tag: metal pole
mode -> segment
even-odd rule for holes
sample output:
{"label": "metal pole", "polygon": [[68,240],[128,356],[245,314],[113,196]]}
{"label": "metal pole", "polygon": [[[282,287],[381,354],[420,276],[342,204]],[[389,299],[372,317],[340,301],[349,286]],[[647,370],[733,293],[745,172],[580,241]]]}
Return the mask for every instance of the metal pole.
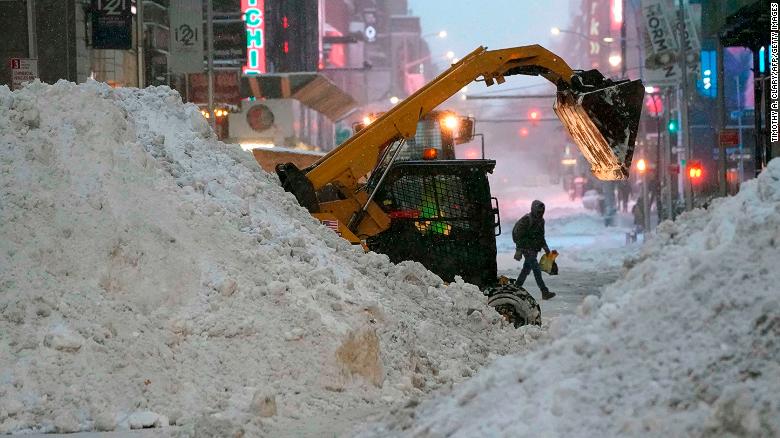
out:
{"label": "metal pole", "polygon": [[[683,0],[679,0],[679,33],[680,55],[682,92],[680,109],[681,137],[681,145],[684,150],[684,154],[687,166],[693,156],[689,142],[688,103],[688,83],[687,61],[686,56],[687,54],[688,42],[685,19],[685,9]],[[686,210],[691,210],[693,206],[690,187],[690,184],[683,184],[685,195]],[[685,181],[686,178],[685,173],[681,172]]]}
{"label": "metal pole", "polygon": [[184,86],[185,102],[190,102],[189,95],[189,73],[184,73]]}
{"label": "metal pole", "polygon": [[668,168],[663,161],[663,156],[661,148],[661,114],[659,114],[658,103],[658,95],[654,93],[651,96],[656,114],[657,135],[656,150],[656,172],[655,176],[657,183],[654,188],[655,194],[656,209],[658,217],[659,223],[665,219],[666,212],[662,206],[662,190],[663,184]]}
{"label": "metal pole", "polygon": [[723,55],[723,47],[719,36],[716,45],[716,70],[717,68],[716,78],[718,78],[716,85],[716,122],[718,142],[718,179],[720,196],[726,197],[728,191],[726,175],[727,169],[725,147],[721,145],[719,140],[720,132],[725,129],[725,85]]}
{"label": "metal pole", "polygon": [[622,4],[621,6],[622,20],[620,31],[621,39],[621,78],[626,80],[627,76],[627,61],[626,57],[627,53],[626,19],[626,0],[621,0]]}
{"label": "metal pole", "polygon": [[[664,196],[664,203],[666,207],[668,218],[673,220],[675,217],[675,210],[672,201],[672,188],[674,184],[674,177],[671,172],[666,172],[666,177],[664,181],[665,188],[663,196]],[[670,137],[672,134],[667,132],[667,135],[664,136],[663,151],[662,155],[664,164],[668,167],[671,161],[671,141]],[[665,100],[667,103],[667,107],[664,113],[664,126],[668,126],[671,113],[672,88],[666,88],[665,93]]]}
{"label": "metal pole", "polygon": [[35,8],[34,4],[34,0],[27,0],[27,19],[28,41],[28,57],[32,59],[37,58],[36,28],[35,14],[34,12]]}
{"label": "metal pole", "polygon": [[395,72],[396,67],[395,50],[393,46],[393,40],[392,17],[390,20],[391,26],[388,27],[389,40],[390,52],[390,91],[391,97],[396,95],[396,70]]}
{"label": "metal pole", "polygon": [[136,1],[136,24],[137,42],[136,40],[137,48],[137,68],[138,72],[137,74],[138,88],[144,88],[145,71],[144,60],[144,38],[143,15],[143,1]]}
{"label": "metal pole", "polygon": [[739,80],[739,76],[735,77],[736,91],[738,118],[738,138],[739,144],[738,148],[739,152],[738,173],[739,184],[741,185],[744,181],[744,162],[743,158],[744,150],[743,142],[742,121],[742,108],[741,89]]}
{"label": "metal pole", "polygon": [[207,0],[207,37],[208,41],[207,52],[207,59],[208,100],[208,104],[209,122],[213,130],[216,131],[216,123],[214,111],[213,80],[213,13],[212,0]]}
{"label": "metal pole", "polygon": [[554,94],[531,94],[527,95],[467,95],[465,100],[490,100],[513,99],[554,99],[558,96]]}
{"label": "metal pole", "polygon": [[[761,51],[757,48],[753,48],[753,94],[754,98],[753,133],[755,156],[754,160],[755,164],[755,177],[762,171],[769,161],[764,144],[769,138],[769,134],[766,130],[762,129],[762,111],[764,95],[763,79],[765,74],[760,72],[760,67]],[[763,53],[767,53],[766,48]]]}
{"label": "metal pole", "polygon": [[647,168],[642,174],[642,186],[643,210],[643,223],[644,221],[643,241],[647,241],[647,236],[650,231],[650,217],[649,204],[647,182]]}

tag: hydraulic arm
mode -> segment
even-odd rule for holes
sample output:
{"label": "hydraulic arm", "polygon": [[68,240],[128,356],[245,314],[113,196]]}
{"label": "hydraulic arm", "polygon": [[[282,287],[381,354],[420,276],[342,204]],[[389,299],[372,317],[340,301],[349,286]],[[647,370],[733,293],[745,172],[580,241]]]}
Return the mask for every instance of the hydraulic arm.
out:
{"label": "hydraulic arm", "polygon": [[[558,94],[554,110],[590,164],[593,172],[598,178],[607,180],[627,178],[642,104],[644,89],[640,81],[613,82],[604,78],[598,71],[574,71],[559,57],[539,45],[494,50],[479,47],[413,94],[306,169],[301,170],[289,163],[277,166],[277,172],[284,188],[294,194],[300,203],[318,218],[338,221],[342,235],[354,243],[381,232],[389,227],[389,218],[371,198],[371,194],[360,190],[360,180],[374,169],[387,146],[395,140],[413,137],[420,119],[472,81],[484,81],[487,85],[502,84],[509,75],[541,75],[557,86]],[[320,202],[317,193],[327,186],[339,192],[339,199]]]}

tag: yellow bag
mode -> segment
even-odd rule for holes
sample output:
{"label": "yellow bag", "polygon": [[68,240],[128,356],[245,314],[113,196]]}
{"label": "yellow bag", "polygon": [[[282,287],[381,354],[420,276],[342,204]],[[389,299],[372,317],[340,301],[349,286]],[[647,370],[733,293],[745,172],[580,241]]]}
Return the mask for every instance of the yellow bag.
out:
{"label": "yellow bag", "polygon": [[554,250],[549,253],[543,254],[539,262],[541,270],[551,275],[556,258],[558,254],[558,252]]}

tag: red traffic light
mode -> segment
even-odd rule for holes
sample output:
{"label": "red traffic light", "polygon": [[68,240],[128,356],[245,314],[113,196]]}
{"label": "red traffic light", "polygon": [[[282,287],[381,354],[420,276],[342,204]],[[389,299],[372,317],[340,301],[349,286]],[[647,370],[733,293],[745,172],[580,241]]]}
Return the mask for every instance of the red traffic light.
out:
{"label": "red traffic light", "polygon": [[533,121],[539,120],[541,115],[540,111],[535,109],[531,109],[528,114],[528,118]]}
{"label": "red traffic light", "polygon": [[700,180],[703,174],[702,165],[700,161],[691,161],[688,166],[688,175],[691,180],[696,181]]}

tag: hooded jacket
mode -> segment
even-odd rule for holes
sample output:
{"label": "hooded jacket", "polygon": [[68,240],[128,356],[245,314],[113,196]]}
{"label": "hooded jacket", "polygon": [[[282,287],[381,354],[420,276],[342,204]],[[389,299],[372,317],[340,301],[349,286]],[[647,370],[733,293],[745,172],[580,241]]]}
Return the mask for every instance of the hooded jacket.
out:
{"label": "hooded jacket", "polygon": [[549,250],[545,238],[545,223],[543,216],[545,209],[544,203],[538,200],[533,200],[531,208],[531,212],[525,215],[515,223],[512,233],[513,240],[519,250],[533,251],[538,252],[542,249]]}

